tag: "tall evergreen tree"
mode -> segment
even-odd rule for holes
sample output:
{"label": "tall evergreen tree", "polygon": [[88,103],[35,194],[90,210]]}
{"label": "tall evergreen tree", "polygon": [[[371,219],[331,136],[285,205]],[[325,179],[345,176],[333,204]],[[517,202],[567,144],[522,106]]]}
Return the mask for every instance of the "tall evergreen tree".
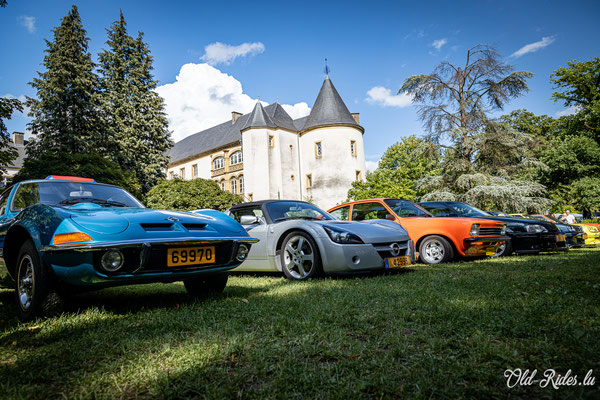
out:
{"label": "tall evergreen tree", "polygon": [[158,86],[151,73],[153,60],[148,46],[143,40],[143,32],[134,38],[127,34],[126,20],[121,12],[119,19],[113,23],[108,31],[107,50],[102,51],[99,55],[102,107],[107,117],[108,126],[117,143],[118,151],[110,152],[109,156],[125,170],[134,172],[145,193],[162,178],[168,161],[165,153],[172,145],[162,98],[153,90]]}
{"label": "tall evergreen tree", "polygon": [[47,152],[62,153],[89,153],[96,152],[104,154],[110,141],[104,130],[98,100],[98,78],[94,71],[95,66],[88,50],[89,39],[83,26],[76,6],[74,4],[68,15],[63,18],[60,25],[53,30],[54,38],[53,42],[46,40],[47,48],[43,64],[47,71],[39,73],[39,78],[34,78],[30,85],[37,89],[37,98],[28,98],[26,103],[31,109],[30,115],[33,119],[29,125],[32,132],[36,137],[27,148],[28,157],[37,157]]}
{"label": "tall evergreen tree", "polygon": [[11,144],[11,139],[8,131],[4,123],[4,119],[9,119],[14,111],[22,111],[22,104],[18,99],[0,98],[0,172],[5,173],[6,171],[3,166],[9,165],[16,158],[18,154],[15,148]]}

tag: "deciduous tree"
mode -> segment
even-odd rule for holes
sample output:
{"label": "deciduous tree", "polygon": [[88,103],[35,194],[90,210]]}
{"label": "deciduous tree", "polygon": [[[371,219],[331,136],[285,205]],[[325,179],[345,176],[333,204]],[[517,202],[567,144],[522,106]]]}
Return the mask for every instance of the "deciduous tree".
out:
{"label": "deciduous tree", "polygon": [[22,104],[18,99],[0,98],[0,172],[6,173],[4,166],[10,165],[18,155],[16,149],[11,144],[11,140],[10,135],[4,123],[4,119],[10,119],[12,115],[15,111],[22,111]]}
{"label": "deciduous tree", "polygon": [[177,178],[169,180],[163,180],[149,191],[146,197],[146,205],[152,208],[187,211],[206,208],[224,211],[228,208],[243,201],[241,197],[222,190],[217,183],[211,180],[204,179],[182,180]]}

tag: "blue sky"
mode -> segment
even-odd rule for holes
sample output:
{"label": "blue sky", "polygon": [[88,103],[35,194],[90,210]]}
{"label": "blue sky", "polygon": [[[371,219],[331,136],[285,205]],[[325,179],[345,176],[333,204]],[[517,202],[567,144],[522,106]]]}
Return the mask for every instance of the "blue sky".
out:
{"label": "blue sky", "polygon": [[[536,74],[529,82],[531,92],[507,105],[505,112],[524,107],[535,113],[556,116],[566,108],[551,100],[550,74],[569,60],[587,60],[600,55],[600,23],[600,1],[408,1],[330,2],[316,1],[230,1],[214,2],[192,1],[74,1],[8,0],[8,6],[0,10],[0,55],[0,96],[35,96],[35,92],[28,84],[41,69],[45,39],[52,39],[51,29],[58,25],[73,3],[77,5],[90,40],[90,49],[96,60],[98,51],[105,47],[106,29],[118,18],[119,8],[124,12],[130,35],[142,30],[155,58],[155,77],[163,88],[158,90],[166,99],[171,125],[177,139],[225,120],[231,111],[247,112],[257,98],[269,103],[278,100],[299,116],[312,106],[323,80],[324,59],[328,57],[331,78],[351,112],[359,112],[365,135],[367,161],[376,161],[389,145],[410,134],[423,134],[414,106],[394,95],[405,79],[412,74],[429,73],[442,60],[463,64],[467,49],[479,43],[495,44],[502,55],[519,70],[527,70]],[[24,131],[28,117],[16,114],[7,124],[9,131]]]}

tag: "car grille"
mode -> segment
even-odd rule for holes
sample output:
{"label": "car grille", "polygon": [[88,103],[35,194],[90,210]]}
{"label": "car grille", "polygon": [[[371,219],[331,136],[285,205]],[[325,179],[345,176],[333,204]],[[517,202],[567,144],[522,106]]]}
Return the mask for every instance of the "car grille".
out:
{"label": "car grille", "polygon": [[[387,258],[401,256],[410,256],[409,245],[409,241],[399,241],[397,242],[375,243],[372,244],[382,259]],[[390,246],[394,243],[398,243],[400,250],[399,254],[393,255],[391,251],[391,247]]]}
{"label": "car grille", "polygon": [[480,228],[479,232],[480,236],[500,236],[502,235],[502,231],[501,228]]}

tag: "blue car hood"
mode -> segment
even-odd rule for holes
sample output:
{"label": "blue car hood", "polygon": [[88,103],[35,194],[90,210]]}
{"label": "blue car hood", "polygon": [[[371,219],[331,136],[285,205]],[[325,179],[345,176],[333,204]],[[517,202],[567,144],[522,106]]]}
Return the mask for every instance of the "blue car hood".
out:
{"label": "blue car hood", "polygon": [[164,237],[203,236],[211,237],[220,236],[247,236],[246,231],[236,221],[222,213],[212,211],[204,213],[196,213],[161,210],[141,208],[99,207],[92,205],[79,204],[75,207],[56,207],[55,209],[64,219],[68,218],[77,226],[86,231],[98,234],[127,236]]}

